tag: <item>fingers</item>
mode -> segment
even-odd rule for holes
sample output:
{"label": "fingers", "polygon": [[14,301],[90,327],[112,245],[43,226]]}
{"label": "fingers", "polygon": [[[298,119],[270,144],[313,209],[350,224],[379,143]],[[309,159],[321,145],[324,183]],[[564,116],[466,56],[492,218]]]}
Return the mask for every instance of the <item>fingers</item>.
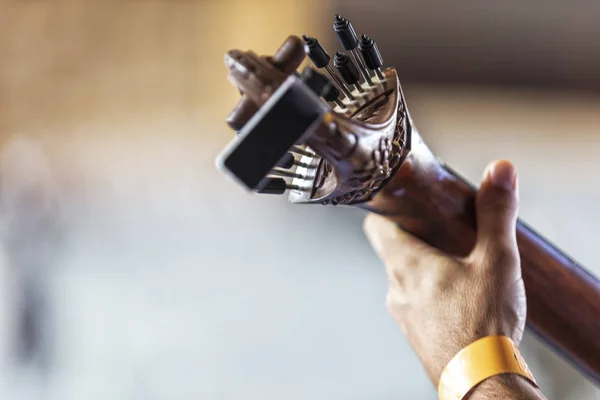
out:
{"label": "fingers", "polygon": [[414,269],[421,261],[425,257],[430,257],[437,253],[435,249],[408,233],[399,228],[395,223],[381,216],[375,214],[371,214],[366,217],[364,224],[364,230],[366,235],[377,254],[386,266],[389,275],[399,280],[403,274],[408,270]]}
{"label": "fingers", "polygon": [[477,241],[474,252],[480,256],[485,256],[492,259],[502,259],[514,257],[518,257],[518,251],[516,243],[516,227],[518,203],[518,183],[516,171],[511,163],[507,161],[496,161],[487,166],[482,184],[477,194],[476,201],[477,235]]}

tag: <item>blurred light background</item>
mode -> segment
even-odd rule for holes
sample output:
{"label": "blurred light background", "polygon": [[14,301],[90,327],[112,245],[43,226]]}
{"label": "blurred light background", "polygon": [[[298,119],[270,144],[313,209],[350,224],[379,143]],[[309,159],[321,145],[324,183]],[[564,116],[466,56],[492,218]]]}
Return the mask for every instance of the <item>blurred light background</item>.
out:
{"label": "blurred light background", "polygon": [[[513,160],[521,172],[521,217],[589,268],[600,275],[597,227],[600,223],[597,149],[600,125],[600,3],[591,0],[455,1],[260,0],[0,1],[0,193],[2,246],[0,257],[0,399],[120,400],[185,399],[436,399],[436,393],[404,338],[386,313],[384,303],[386,284],[383,269],[362,234],[363,211],[345,208],[288,205],[284,198],[250,196],[215,170],[214,158],[233,135],[223,122],[239,95],[228,83],[222,55],[231,47],[271,54],[290,33],[317,35],[331,52],[338,48],[331,30],[332,14],[339,11],[352,20],[359,33],[368,32],[379,44],[387,64],[398,67],[414,119],[434,152],[475,183],[487,162],[498,157]],[[525,337],[524,352],[549,399],[600,399],[600,391],[531,336]]]}

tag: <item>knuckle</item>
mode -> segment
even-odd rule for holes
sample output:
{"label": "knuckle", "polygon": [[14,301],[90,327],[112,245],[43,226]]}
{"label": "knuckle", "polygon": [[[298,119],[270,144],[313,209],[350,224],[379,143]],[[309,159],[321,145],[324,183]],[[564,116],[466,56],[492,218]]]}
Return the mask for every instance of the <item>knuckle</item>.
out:
{"label": "knuckle", "polygon": [[486,256],[481,259],[480,263],[477,267],[482,273],[488,276],[501,276],[509,274],[518,266],[519,262],[518,255],[515,255],[514,251],[506,249],[496,249],[495,251],[486,253]]}
{"label": "knuckle", "polygon": [[395,318],[397,317],[399,304],[398,303],[397,296],[394,292],[390,290],[387,294],[385,299],[385,303],[386,309],[388,313],[389,314]]}
{"label": "knuckle", "polygon": [[429,293],[435,296],[451,291],[454,287],[456,280],[460,278],[466,271],[462,262],[453,262],[449,263],[444,263],[437,265],[437,268],[431,268],[427,282],[428,282],[427,286]]}
{"label": "knuckle", "polygon": [[394,302],[393,295],[391,291],[388,291],[387,296],[386,294],[385,301],[386,309],[387,309],[389,313],[393,313],[394,306]]}
{"label": "knuckle", "polygon": [[421,260],[418,256],[409,254],[401,254],[400,253],[393,255],[395,256],[387,261],[387,267],[388,279],[400,285],[402,285],[405,280],[407,276],[411,275],[413,271],[418,270]]}
{"label": "knuckle", "polygon": [[519,261],[516,255],[514,250],[510,247],[506,246],[498,246],[493,251],[489,252],[487,258],[487,262],[488,266],[492,267],[497,266],[510,266]]}
{"label": "knuckle", "polygon": [[418,268],[422,261],[422,255],[412,254],[408,254],[404,256],[402,260],[402,264],[408,269],[413,269]]}
{"label": "knuckle", "polygon": [[518,262],[519,256],[515,236],[505,232],[497,232],[482,239],[475,250],[467,260],[468,263],[483,266],[498,264],[502,264],[503,265]]}

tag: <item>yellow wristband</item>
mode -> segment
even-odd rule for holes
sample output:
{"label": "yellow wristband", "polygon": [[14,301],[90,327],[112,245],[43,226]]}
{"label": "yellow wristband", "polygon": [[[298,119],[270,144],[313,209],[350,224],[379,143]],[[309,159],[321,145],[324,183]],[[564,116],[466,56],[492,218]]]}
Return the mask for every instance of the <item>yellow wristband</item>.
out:
{"label": "yellow wristband", "polygon": [[439,400],[460,400],[477,385],[486,379],[496,375],[509,373],[521,375],[537,387],[537,383],[528,368],[517,347],[510,338],[503,336],[488,336],[480,339],[472,343],[460,351],[448,364],[442,373],[438,387]]}

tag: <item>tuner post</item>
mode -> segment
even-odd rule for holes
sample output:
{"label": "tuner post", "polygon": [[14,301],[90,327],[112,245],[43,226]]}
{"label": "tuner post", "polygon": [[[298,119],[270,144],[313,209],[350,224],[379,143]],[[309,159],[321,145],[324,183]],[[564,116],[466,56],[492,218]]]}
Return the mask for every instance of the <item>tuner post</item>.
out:
{"label": "tuner post", "polygon": [[360,75],[355,65],[351,61],[349,57],[345,54],[340,52],[336,52],[334,56],[334,64],[337,69],[347,84],[354,86],[360,93],[365,93],[360,84]]}
{"label": "tuner post", "polygon": [[290,151],[299,155],[309,157],[313,157],[314,155],[314,154],[308,151],[297,145],[294,145],[290,150]]}
{"label": "tuner post", "polygon": [[288,187],[287,183],[284,179],[280,178],[265,178],[262,183],[261,188],[255,189],[256,193],[265,194],[280,195],[284,194]]}
{"label": "tuner post", "polygon": [[306,189],[299,186],[291,184],[287,182],[282,178],[272,178],[268,177],[263,180],[260,188],[255,189],[255,192],[261,194],[280,195],[284,194],[286,190],[290,190],[305,191]]}
{"label": "tuner post", "polygon": [[332,82],[323,75],[311,68],[306,68],[300,75],[301,80],[317,94],[328,102],[332,102],[341,107],[341,108],[345,108],[344,103],[339,99],[340,93]]}
{"label": "tuner post", "polygon": [[344,83],[342,79],[339,75],[331,66],[332,65],[326,65],[325,70],[329,76],[333,81],[337,83],[338,89],[344,93],[344,94],[349,100],[354,101],[355,99],[354,95],[349,90]]}
{"label": "tuner post", "polygon": [[358,37],[351,23],[340,15],[336,14],[334,17],[334,30],[344,49],[350,52],[350,54],[364,80],[369,86],[373,86],[373,83],[371,79],[370,74],[364,64],[357,50],[358,44]]}
{"label": "tuner post", "polygon": [[330,65],[330,56],[325,50],[316,38],[304,35],[302,37],[306,44],[308,49],[308,56],[316,67],[320,69],[324,69],[337,87],[349,100],[353,101],[356,99],[347,88],[342,80]]}
{"label": "tuner post", "polygon": [[374,40],[363,33],[360,38],[359,47],[366,64],[369,69],[375,72],[377,76],[380,80],[384,80],[385,78],[381,69],[383,63],[383,59],[381,54]]}
{"label": "tuner post", "polygon": [[294,156],[287,152],[284,156],[275,166],[280,168],[289,169],[293,167],[294,165],[295,160]]}
{"label": "tuner post", "polygon": [[269,175],[272,175],[280,177],[294,178],[298,178],[304,180],[308,179],[312,177],[293,172],[288,171],[280,169],[274,169],[269,172]]}
{"label": "tuner post", "polygon": [[346,106],[339,98],[339,91],[332,85],[330,85],[329,90],[323,94],[323,97],[326,101],[335,103],[338,106],[343,109],[347,107]]}

